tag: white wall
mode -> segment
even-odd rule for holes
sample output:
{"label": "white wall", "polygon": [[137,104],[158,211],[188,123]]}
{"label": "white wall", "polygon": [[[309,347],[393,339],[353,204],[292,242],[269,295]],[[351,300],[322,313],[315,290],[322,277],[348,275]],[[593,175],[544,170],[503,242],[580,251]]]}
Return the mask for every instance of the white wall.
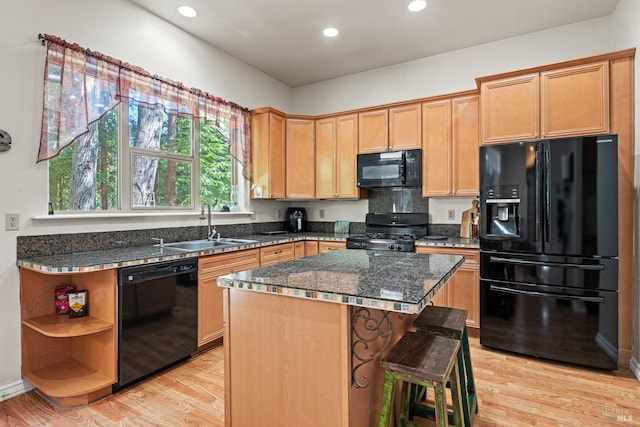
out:
{"label": "white wall", "polygon": [[294,112],[298,114],[324,114],[395,102],[476,89],[475,78],[604,53],[612,50],[610,35],[610,17],[605,17],[512,38],[360,73],[293,89]]}
{"label": "white wall", "polygon": [[[638,21],[640,14],[640,3],[636,0],[620,0],[618,5],[612,16],[612,41],[615,49],[622,49],[630,47],[640,47],[640,25]],[[640,225],[636,215],[636,221],[634,225],[634,248],[635,252],[634,271],[634,333],[633,358],[630,365],[636,376],[640,378],[640,280],[639,274],[640,262],[640,251],[638,245],[640,241]],[[635,166],[635,180],[634,185],[635,199],[635,211],[637,216],[640,206],[640,68],[636,63],[635,70]]]}
{"label": "white wall", "polygon": [[[291,92],[288,87],[227,54],[208,45],[125,0],[65,0],[63,4],[46,0],[23,0],[12,2],[1,0],[0,15],[3,19],[0,28],[0,56],[2,60],[0,86],[0,128],[9,132],[13,140],[11,151],[0,153],[0,218],[4,219],[5,213],[20,213],[20,231],[8,232],[0,229],[0,336],[0,398],[21,391],[20,352],[19,274],[16,265],[16,235],[28,235],[161,227],[203,224],[196,216],[134,220],[130,219],[66,221],[32,221],[32,216],[45,214],[47,205],[47,186],[46,163],[35,165],[40,129],[44,62],[46,50],[37,39],[38,33],[48,33],[145,68],[152,73],[195,87],[249,108],[271,105],[283,111],[292,111]],[[234,222],[250,221],[247,216],[228,219]],[[258,220],[270,220],[269,214],[258,214]],[[272,211],[266,207],[276,202],[263,202],[264,212]]]}

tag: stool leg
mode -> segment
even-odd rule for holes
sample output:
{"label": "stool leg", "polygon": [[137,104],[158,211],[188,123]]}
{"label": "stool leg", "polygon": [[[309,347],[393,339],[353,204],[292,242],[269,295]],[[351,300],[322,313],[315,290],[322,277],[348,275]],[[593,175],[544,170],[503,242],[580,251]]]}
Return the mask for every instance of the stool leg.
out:
{"label": "stool leg", "polygon": [[403,381],[402,383],[401,402],[399,418],[397,425],[404,427],[408,425],[409,414],[410,410],[410,404],[411,392],[413,384]]}
{"label": "stool leg", "polygon": [[448,419],[446,403],[445,385],[438,382],[434,382],[433,386],[435,393],[435,413],[436,423],[437,427],[448,427]]}
{"label": "stool leg", "polygon": [[[453,407],[453,422],[456,427],[468,426],[472,426],[467,419],[468,415],[465,411],[465,402],[467,402],[468,404],[466,394],[463,398],[461,387],[461,377],[463,376],[460,372],[460,367],[457,362],[452,369],[450,383]],[[445,411],[445,418],[448,422],[448,419]]]}
{"label": "stool leg", "polygon": [[[469,405],[469,413],[474,414],[478,412],[477,398],[471,360],[467,330],[466,327],[463,331],[461,338],[461,347],[463,351],[464,359],[464,375],[466,378],[466,393],[468,397]],[[472,416],[471,421],[474,420]]]}
{"label": "stool leg", "polygon": [[396,377],[390,372],[386,370],[385,377],[383,395],[381,410],[379,420],[379,427],[390,427],[393,416],[393,402],[395,399]]}
{"label": "stool leg", "polygon": [[[471,406],[471,399],[466,372],[467,372],[466,368],[469,364],[466,359],[462,345],[456,355],[458,367],[456,369],[458,370],[459,384],[458,393],[459,391],[462,397],[461,403],[462,405],[462,412],[464,419],[464,424],[468,426],[473,425]],[[453,396],[454,390],[453,379],[451,382],[451,390]],[[454,412],[454,420],[455,418],[455,410]]]}

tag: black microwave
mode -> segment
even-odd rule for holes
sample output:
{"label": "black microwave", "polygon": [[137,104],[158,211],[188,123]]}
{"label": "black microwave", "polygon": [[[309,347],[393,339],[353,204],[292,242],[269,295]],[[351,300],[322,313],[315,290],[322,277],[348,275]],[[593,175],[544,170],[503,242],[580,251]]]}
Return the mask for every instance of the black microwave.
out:
{"label": "black microwave", "polygon": [[415,149],[380,153],[362,154],[357,154],[357,187],[362,188],[397,187],[414,187],[421,186],[422,154],[422,149]]}

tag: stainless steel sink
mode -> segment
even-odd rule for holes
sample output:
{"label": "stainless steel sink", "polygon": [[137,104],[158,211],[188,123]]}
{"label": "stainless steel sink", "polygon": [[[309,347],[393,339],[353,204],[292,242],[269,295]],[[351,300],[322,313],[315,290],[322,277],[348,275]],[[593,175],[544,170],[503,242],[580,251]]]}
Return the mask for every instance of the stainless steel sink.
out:
{"label": "stainless steel sink", "polygon": [[169,247],[169,248],[187,251],[194,251],[212,249],[219,246],[228,246],[234,243],[227,243],[219,241],[198,240],[196,241],[187,241],[181,242],[165,243],[163,247]]}
{"label": "stainless steel sink", "polygon": [[226,243],[235,244],[247,244],[258,243],[258,241],[256,240],[248,239],[228,238],[219,238],[221,239],[215,241]]}
{"label": "stainless steel sink", "polygon": [[217,240],[200,240],[166,243],[162,246],[174,249],[188,251],[208,250],[217,247],[234,245],[255,243],[259,242],[256,240],[228,238],[221,238]]}

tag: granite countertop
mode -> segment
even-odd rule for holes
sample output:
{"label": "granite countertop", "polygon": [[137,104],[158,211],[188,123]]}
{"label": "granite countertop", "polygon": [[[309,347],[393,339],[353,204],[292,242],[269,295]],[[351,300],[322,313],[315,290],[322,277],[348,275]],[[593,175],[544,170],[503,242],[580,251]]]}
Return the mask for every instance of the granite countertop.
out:
{"label": "granite countertop", "polygon": [[218,278],[218,285],[224,287],[359,306],[406,313],[419,313],[451,276],[464,263],[464,257],[455,255],[432,255],[409,252],[358,250],[349,250],[345,249],[328,252],[314,256],[222,276]]}
{"label": "granite countertop", "polygon": [[[154,245],[72,253],[57,255],[17,259],[17,266],[53,274],[60,274],[74,272],[86,272],[131,266],[183,258],[196,257],[266,246],[303,240],[344,241],[349,236],[342,234],[311,232],[281,234],[234,236],[236,238],[255,240],[255,243],[233,244],[203,250],[186,252],[168,247],[161,247]],[[479,248],[478,241],[474,239],[449,238],[445,240],[429,240],[421,239],[416,242],[416,246],[433,246],[469,248]]]}
{"label": "granite countertop", "polygon": [[479,239],[464,238],[458,237],[448,237],[445,239],[431,240],[427,238],[424,238],[416,240],[416,246],[443,247],[462,248],[475,249],[479,249]]}
{"label": "granite countertop", "polygon": [[57,255],[17,259],[17,266],[30,269],[55,274],[82,272],[87,272],[138,265],[171,260],[202,256],[291,242],[307,240],[344,241],[347,236],[330,233],[303,233],[293,233],[270,235],[259,235],[237,236],[234,238],[252,240],[256,243],[231,244],[204,250],[186,251],[154,245],[72,253]]}

